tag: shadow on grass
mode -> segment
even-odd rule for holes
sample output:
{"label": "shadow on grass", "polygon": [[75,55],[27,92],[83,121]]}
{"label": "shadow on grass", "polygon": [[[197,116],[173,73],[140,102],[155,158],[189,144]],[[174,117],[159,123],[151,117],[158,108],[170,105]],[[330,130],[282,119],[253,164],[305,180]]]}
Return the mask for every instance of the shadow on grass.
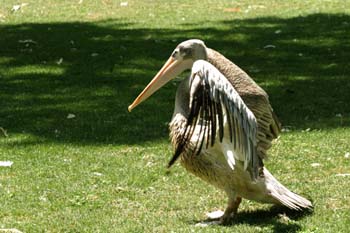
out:
{"label": "shadow on grass", "polygon": [[300,231],[302,229],[300,225],[295,221],[312,214],[313,212],[309,210],[301,211],[294,211],[282,206],[272,206],[270,209],[266,210],[243,211],[239,211],[236,218],[231,225],[221,227],[228,227],[236,226],[242,224],[247,224],[251,226],[265,227],[269,226],[273,226],[273,232],[280,233],[287,232],[291,233]]}
{"label": "shadow on grass", "polygon": [[312,211],[308,211],[308,210],[300,212],[301,211],[294,211],[284,207],[280,206],[274,206],[267,210],[259,210],[251,212],[239,212],[235,224],[241,224],[245,223],[245,224],[261,226],[273,225],[274,232],[297,232],[301,230],[300,225],[295,221],[312,214]]}
{"label": "shadow on grass", "polygon": [[[39,140],[83,144],[134,144],[166,138],[168,133],[166,124],[172,116],[175,88],[174,83],[169,84],[147,101],[137,108],[131,114],[127,112],[127,107],[158,70],[170,54],[176,44],[186,39],[196,37],[205,40],[207,46],[216,49],[243,68],[269,93],[272,104],[282,123],[296,129],[310,128],[320,128],[349,127],[350,97],[349,65],[350,55],[350,15],[335,15],[317,14],[287,19],[277,18],[263,18],[217,22],[215,26],[208,28],[187,25],[188,29],[181,30],[153,29],[142,29],[115,21],[106,21],[94,23],[66,23],[1,25],[0,50],[0,126],[7,130],[9,135],[23,132],[38,136]],[[75,118],[67,119],[68,114],[74,114]]]}

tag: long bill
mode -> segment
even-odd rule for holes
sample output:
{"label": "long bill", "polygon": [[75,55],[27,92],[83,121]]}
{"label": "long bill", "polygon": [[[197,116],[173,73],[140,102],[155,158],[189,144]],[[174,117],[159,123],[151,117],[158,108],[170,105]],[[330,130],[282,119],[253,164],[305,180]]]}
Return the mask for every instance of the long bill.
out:
{"label": "long bill", "polygon": [[181,60],[177,60],[172,57],[170,57],[160,70],[147,86],[144,89],[134,101],[128,108],[128,111],[131,112],[133,108],[134,108],[149,97],[168,82],[174,78],[185,70],[190,68],[192,64],[193,63],[191,59]]}

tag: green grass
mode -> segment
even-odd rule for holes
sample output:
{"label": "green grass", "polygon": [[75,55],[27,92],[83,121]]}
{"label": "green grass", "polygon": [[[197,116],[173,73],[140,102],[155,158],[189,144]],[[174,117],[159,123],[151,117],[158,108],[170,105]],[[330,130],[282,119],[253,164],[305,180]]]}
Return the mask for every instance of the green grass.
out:
{"label": "green grass", "polygon": [[[0,167],[0,228],[16,228],[24,232],[263,232],[347,232],[350,226],[350,177],[341,177],[336,174],[350,173],[350,158],[345,158],[345,154],[350,152],[350,67],[350,0],[322,1],[318,0],[268,1],[187,1],[129,1],[126,7],[119,6],[122,1],[103,0],[99,1],[39,1],[29,0],[19,11],[10,12],[17,1],[5,0],[0,2],[0,125],[7,133],[7,138],[0,130],[0,161],[9,160],[14,162],[11,168]],[[168,140],[167,122],[171,119],[176,82],[170,83],[131,113],[127,113],[127,107],[158,70],[178,43],[189,38],[202,38],[209,47],[219,51],[243,68],[269,93],[272,104],[287,131],[275,142],[266,165],[278,179],[292,190],[313,199],[315,209],[312,214],[301,215],[282,209],[245,200],[242,204],[235,224],[229,227],[217,226],[198,228],[194,224],[204,219],[206,212],[224,208],[227,199],[224,194],[190,175],[177,165],[168,173],[165,166],[173,153]],[[275,45],[275,48],[265,49],[265,45]],[[68,114],[75,114],[75,118],[67,119]]]}

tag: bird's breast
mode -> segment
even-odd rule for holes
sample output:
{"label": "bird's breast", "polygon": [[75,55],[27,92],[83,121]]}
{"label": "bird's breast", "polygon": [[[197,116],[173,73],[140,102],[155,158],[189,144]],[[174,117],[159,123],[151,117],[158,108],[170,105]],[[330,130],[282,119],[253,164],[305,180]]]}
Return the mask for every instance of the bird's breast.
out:
{"label": "bird's breast", "polygon": [[[194,152],[195,144],[198,140],[199,134],[199,130],[195,130],[191,138],[191,141],[180,156],[180,163],[186,170],[210,184],[218,188],[229,192],[233,191],[238,193],[242,196],[254,199],[254,194],[260,187],[253,183],[248,172],[244,170],[243,162],[237,160],[231,167],[223,154],[224,142],[217,142],[211,147],[207,148],[203,147],[198,155]],[[182,114],[175,114],[169,126],[170,130],[170,136],[172,143],[175,148],[182,139],[182,136],[186,128],[187,120]],[[201,127],[197,125],[196,128],[198,129]]]}

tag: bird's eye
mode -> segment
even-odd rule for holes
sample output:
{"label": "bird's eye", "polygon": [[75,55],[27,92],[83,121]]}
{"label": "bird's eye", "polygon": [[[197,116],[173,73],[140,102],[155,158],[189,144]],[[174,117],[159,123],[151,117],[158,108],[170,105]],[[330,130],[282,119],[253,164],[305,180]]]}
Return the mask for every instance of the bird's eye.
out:
{"label": "bird's eye", "polygon": [[179,55],[179,50],[177,49],[173,52],[172,56],[173,58],[177,58]]}

